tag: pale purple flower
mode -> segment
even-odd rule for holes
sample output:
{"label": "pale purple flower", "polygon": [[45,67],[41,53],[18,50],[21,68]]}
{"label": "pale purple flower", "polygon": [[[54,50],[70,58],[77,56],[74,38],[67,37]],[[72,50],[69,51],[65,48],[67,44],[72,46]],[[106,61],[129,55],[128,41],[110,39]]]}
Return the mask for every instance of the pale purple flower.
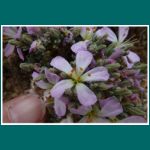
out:
{"label": "pale purple flower", "polygon": [[109,57],[108,59],[111,59],[115,60],[121,56],[123,52],[122,51],[120,48],[117,48]]}
{"label": "pale purple flower", "polygon": [[40,30],[40,27],[33,27],[29,26],[31,27],[26,27],[28,34],[34,35],[35,34],[39,32],[40,32],[41,28]]}
{"label": "pale purple flower", "polygon": [[[73,112],[77,114],[82,115],[86,115],[87,116],[85,116],[78,122],[82,123],[89,122],[93,123],[91,122],[98,123],[110,123],[110,121],[104,117],[115,117],[123,112],[123,109],[120,103],[116,97],[111,97],[101,100],[99,100],[101,108],[101,111],[97,111],[97,113],[93,116],[89,118],[86,114],[92,110],[89,108],[78,110],[77,108],[77,110],[73,110]],[[84,114],[84,109],[86,110],[85,111],[85,114]],[[83,114],[82,113],[82,111],[83,111],[83,113]]]}
{"label": "pale purple flower", "polygon": [[45,69],[45,73],[46,79],[50,82],[48,83],[56,84],[60,79],[60,77],[54,73],[53,73],[46,68]]}
{"label": "pale purple flower", "polygon": [[74,85],[75,87],[78,99],[82,105],[87,106],[89,106],[95,104],[97,100],[97,98],[93,91],[92,91],[82,82],[91,82],[102,81],[106,81],[109,79],[109,75],[108,70],[104,67],[96,67],[85,73],[84,73],[87,68],[91,62],[93,58],[93,56],[90,52],[86,51],[81,51],[77,53],[76,58],[76,68],[71,68],[73,67],[69,64],[67,60],[60,56],[58,56],[53,59],[52,60],[50,64],[54,67],[61,71],[65,72],[70,78],[70,79],[61,80],[60,82],[56,83],[54,87],[51,90],[51,96],[56,98],[60,98],[64,93],[66,90],[72,88]]}
{"label": "pale purple flower", "polygon": [[[101,111],[95,116],[94,116],[91,118],[90,119],[87,115],[82,118],[79,122],[82,123],[92,122],[97,123],[110,123],[109,119],[104,118],[106,117],[110,117],[108,118],[115,117],[123,112],[123,109],[120,103],[117,99],[116,97],[109,97],[109,98],[102,100],[100,100]],[[146,121],[143,117],[139,116],[131,116],[116,122],[117,123],[146,123]]]}
{"label": "pale purple flower", "polygon": [[15,46],[8,43],[5,48],[4,50],[4,54],[7,58],[8,57],[14,52]]}
{"label": "pale purple flower", "polygon": [[29,49],[29,53],[31,53],[33,51],[37,48],[37,41],[33,41]]}
{"label": "pale purple flower", "polygon": [[49,88],[49,84],[43,80],[40,80],[35,82],[36,86],[40,88],[45,90]]}
{"label": "pale purple flower", "polygon": [[65,115],[66,113],[66,105],[64,101],[66,98],[67,97],[61,97],[59,98],[54,98],[54,109],[57,116],[61,117]]}
{"label": "pale purple flower", "polygon": [[[50,86],[48,85],[52,84],[56,84],[60,79],[61,78],[57,75],[51,72],[46,68],[45,69],[45,76],[49,83],[45,82],[47,81],[41,80],[35,82],[36,86],[42,89],[49,89]],[[33,81],[34,80],[36,80],[36,78],[40,77],[40,74],[34,71],[32,74]]]}
{"label": "pale purple flower", "polygon": [[[107,117],[115,117],[123,112],[123,109],[120,103],[116,97],[109,97],[109,98],[101,100],[99,100],[101,108],[101,111],[98,111],[97,114],[96,114],[93,116],[91,117],[90,115],[90,119],[88,115],[85,116],[78,122],[83,123],[89,122],[93,123],[91,122],[98,123],[110,123],[109,119],[104,118]],[[78,111],[77,112],[78,114]]]}
{"label": "pale purple flower", "polygon": [[124,42],[124,41],[127,36],[129,31],[129,27],[119,27],[119,29],[118,38],[116,35],[111,29],[107,27],[104,27],[96,31],[95,35],[98,37],[103,37],[105,35],[109,36],[107,38],[107,40],[111,42],[116,43],[116,48],[120,48],[124,47],[130,43]]}
{"label": "pale purple flower", "polygon": [[[123,109],[120,103],[116,97],[109,97],[109,98],[102,100],[100,100],[101,111],[99,112],[98,113],[98,114],[94,116],[89,118],[90,117],[86,115],[87,114],[83,114],[84,115],[85,115],[87,116],[85,116],[78,122],[83,123],[88,123],[86,122],[91,123],[110,123],[109,119],[104,118],[107,117],[115,117],[123,112]],[[143,117],[139,116],[131,116],[116,122],[117,123],[146,123],[146,121]],[[81,108],[81,112],[77,109],[78,110],[74,110],[72,111],[76,113],[77,114],[82,115],[82,111],[82,110]],[[84,110],[83,108],[83,113],[84,111]],[[87,109],[85,109],[85,110],[89,110]]]}
{"label": "pale purple flower", "polygon": [[70,112],[74,114],[83,115],[84,116],[85,115],[92,110],[92,107],[90,106],[87,107],[82,105],[77,108],[70,108]]}
{"label": "pale purple flower", "polygon": [[24,61],[24,56],[21,49],[19,48],[17,48],[17,52],[20,59]]}
{"label": "pale purple flower", "polygon": [[34,71],[32,74],[32,77],[34,80],[40,76],[40,74]]}
{"label": "pale purple flower", "polygon": [[88,49],[87,48],[90,43],[87,39],[86,41],[80,41],[76,43],[71,46],[71,50],[75,53],[78,53],[80,51],[87,51]]}
{"label": "pale purple flower", "polygon": [[107,103],[110,101],[112,101],[112,99],[117,99],[114,97],[109,97],[105,99],[100,99],[99,102],[101,108]]}
{"label": "pale purple flower", "polygon": [[[21,38],[22,28],[21,27],[17,28],[18,27],[4,27],[4,29],[3,34],[11,38],[16,39],[20,39]],[[5,56],[8,57],[14,52],[15,48],[15,46],[8,43],[5,48],[4,51]],[[22,52],[20,48],[17,48],[17,52],[20,59],[23,60],[24,60],[24,57]]]}
{"label": "pale purple flower", "polygon": [[[55,74],[51,72],[46,68],[45,69],[45,74],[46,78],[49,82],[48,84],[46,81],[42,80],[36,81],[37,78],[41,76],[40,75],[39,73],[34,71],[32,74],[33,81],[34,79],[35,81],[36,86],[42,89],[46,90],[44,94],[45,94],[44,97],[49,97],[50,95],[47,89],[49,89],[49,85],[50,85],[49,83],[55,84],[59,81],[60,77]],[[65,115],[66,111],[66,106],[68,102],[68,98],[63,96],[62,97],[56,98],[54,98],[54,107],[55,113],[58,114],[56,115],[60,117]]]}
{"label": "pale purple flower", "polygon": [[127,66],[128,69],[129,67],[129,69],[133,67],[135,63],[140,62],[140,57],[135,53],[129,50],[128,53],[128,55],[123,57],[124,60]]}
{"label": "pale purple flower", "polygon": [[22,29],[21,27],[17,28],[18,27],[4,27],[3,32],[3,34],[11,38],[15,39],[19,39],[21,37]]}
{"label": "pale purple flower", "polygon": [[120,103],[117,99],[116,97],[110,97],[104,100],[100,100],[101,111],[100,114],[101,117],[114,117],[122,113],[123,111],[122,105]]}
{"label": "pale purple flower", "polygon": [[80,41],[76,43],[71,46],[71,50],[75,53],[78,53],[80,51],[86,50],[84,51],[89,50],[87,48],[90,43],[91,43],[90,40],[92,38],[94,29],[92,28],[94,27],[82,27],[80,35],[81,35],[81,37],[86,41]]}
{"label": "pale purple flower", "polygon": [[[48,83],[43,80],[40,80],[35,82],[36,86],[42,89],[48,89],[49,85]],[[34,80],[36,80],[36,78],[40,77],[40,74],[34,71],[32,74],[33,81]]]}
{"label": "pale purple flower", "polygon": [[36,40],[32,42],[29,49],[29,53],[33,52],[34,51],[40,46],[41,42],[40,40]]}
{"label": "pale purple flower", "polygon": [[81,30],[80,34],[83,39],[86,40],[91,40],[93,35],[94,29],[93,27],[82,27]]}

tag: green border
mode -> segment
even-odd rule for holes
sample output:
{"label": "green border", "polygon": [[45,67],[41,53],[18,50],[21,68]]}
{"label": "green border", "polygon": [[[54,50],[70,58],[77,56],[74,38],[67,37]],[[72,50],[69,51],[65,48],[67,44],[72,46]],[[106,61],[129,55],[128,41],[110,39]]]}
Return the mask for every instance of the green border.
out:
{"label": "green border", "polygon": [[[71,1],[67,0],[63,1],[50,1],[46,0],[42,1],[29,0],[23,1],[15,0],[11,1],[7,1],[1,0],[0,19],[0,24],[67,24],[132,24],[150,24],[150,15],[149,10],[150,2],[147,0],[139,1],[135,0],[131,1],[132,0],[121,1],[117,0],[111,1],[100,1],[96,0],[90,1],[80,1],[82,0]],[[134,149],[138,150],[145,149],[150,149],[149,141],[150,135],[150,126],[0,126],[0,141],[1,149],[9,150],[12,149],[46,149],[100,149],[113,149],[118,150],[123,149]]]}

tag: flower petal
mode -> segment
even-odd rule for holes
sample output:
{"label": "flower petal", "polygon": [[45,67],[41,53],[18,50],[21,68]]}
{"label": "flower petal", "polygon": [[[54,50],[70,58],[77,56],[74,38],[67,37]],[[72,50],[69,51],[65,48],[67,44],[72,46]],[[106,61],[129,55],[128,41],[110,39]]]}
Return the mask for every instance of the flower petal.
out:
{"label": "flower petal", "polygon": [[17,32],[17,28],[15,27],[4,27],[3,30],[3,34],[11,38],[15,38],[16,32]]}
{"label": "flower petal", "polygon": [[62,101],[62,97],[60,98],[55,98],[54,101],[54,108],[55,112],[57,115],[57,116],[61,117],[65,115],[66,113],[66,106],[64,102]]}
{"label": "flower petal", "polygon": [[128,117],[118,122],[123,123],[146,123],[146,121],[143,117],[139,116],[132,116]]}
{"label": "flower petal", "polygon": [[5,48],[4,50],[4,54],[7,58],[8,57],[14,52],[15,46],[8,43]]}
{"label": "flower petal", "polygon": [[61,80],[60,82],[56,83],[52,89],[51,90],[51,96],[57,98],[61,97],[65,91],[66,90],[72,88],[74,84],[72,80]]}
{"label": "flower petal", "polygon": [[49,88],[49,84],[42,80],[35,82],[36,86],[42,89],[48,89]]}
{"label": "flower petal", "polygon": [[86,27],[82,27],[81,30],[80,34],[83,39],[84,39],[87,31]]}
{"label": "flower petal", "polygon": [[33,41],[30,47],[29,52],[30,53],[36,49],[37,47],[37,41]]}
{"label": "flower petal", "polygon": [[97,98],[93,91],[91,91],[88,87],[81,83],[78,83],[76,86],[77,96],[81,104],[85,106],[90,106],[96,103],[97,99]]}
{"label": "flower petal", "polygon": [[22,27],[19,27],[19,28],[16,33],[15,35],[15,39],[20,39],[21,37],[22,31]]}
{"label": "flower petal", "polygon": [[113,98],[114,99],[116,100],[116,97],[114,96],[110,97],[109,97],[105,99],[100,99],[99,102],[101,107],[105,107],[103,106],[108,103],[110,100],[111,102]]}
{"label": "flower petal", "polygon": [[87,49],[87,47],[89,43],[88,41],[81,41],[79,42],[78,42],[74,44],[71,46],[71,50],[75,53],[78,53],[80,51],[86,51]]}
{"label": "flower petal", "polygon": [[38,77],[39,77],[40,74],[34,71],[32,74],[32,78],[35,79]]}
{"label": "flower petal", "polygon": [[59,56],[56,56],[58,57],[53,58],[50,64],[52,66],[56,68],[61,71],[65,72],[67,74],[71,74],[71,73],[73,69],[70,64],[69,64],[67,60],[66,61],[63,57]]}
{"label": "flower petal", "polygon": [[77,108],[70,108],[70,112],[74,114],[83,115],[85,115],[92,110],[92,107],[91,106],[87,107],[82,105],[80,106],[76,109]]}
{"label": "flower petal", "polygon": [[107,40],[113,42],[117,42],[117,37],[113,31],[109,28],[107,27],[102,27],[104,28],[100,29],[95,33],[97,37],[103,37],[104,35],[108,35]]}
{"label": "flower petal", "polygon": [[24,61],[24,56],[20,48],[17,48],[17,52],[20,59]]}
{"label": "flower petal", "polygon": [[82,75],[81,78],[82,81],[107,81],[109,78],[109,74],[107,68],[103,67],[97,67],[95,68],[94,68],[91,70]]}
{"label": "flower petal", "polygon": [[129,31],[129,27],[119,27],[119,42],[123,42],[124,40],[127,36]]}
{"label": "flower petal", "polygon": [[127,56],[131,63],[135,63],[140,62],[140,57],[135,53],[131,51],[127,51],[129,52]]}
{"label": "flower petal", "polygon": [[76,58],[76,68],[78,75],[80,75],[84,72],[91,62],[93,58],[93,56],[90,52],[86,51],[81,51],[77,53]]}
{"label": "flower petal", "polygon": [[131,51],[127,51],[129,52],[128,55],[123,57],[124,60],[126,64],[129,69],[132,68],[135,63],[140,62],[140,57],[135,53]]}
{"label": "flower petal", "polygon": [[114,59],[115,60],[120,57],[123,53],[121,49],[117,48],[109,57],[109,59]]}
{"label": "flower petal", "polygon": [[50,83],[55,84],[60,80],[60,77],[57,75],[51,72],[46,68],[45,69],[45,74],[46,78]]}
{"label": "flower petal", "polygon": [[123,56],[124,61],[127,66],[128,69],[129,67],[129,69],[133,67],[134,64],[128,61],[127,56]]}
{"label": "flower petal", "polygon": [[26,27],[27,29],[28,34],[32,34],[30,35],[35,34],[40,31],[40,27]]}
{"label": "flower petal", "polygon": [[80,34],[83,39],[85,40],[85,39],[89,40],[92,39],[94,28],[92,27],[82,27]]}
{"label": "flower petal", "polygon": [[123,112],[123,109],[121,105],[118,100],[114,97],[112,97],[112,100],[110,100],[102,107],[101,112],[101,116],[104,117],[114,117],[118,115]]}

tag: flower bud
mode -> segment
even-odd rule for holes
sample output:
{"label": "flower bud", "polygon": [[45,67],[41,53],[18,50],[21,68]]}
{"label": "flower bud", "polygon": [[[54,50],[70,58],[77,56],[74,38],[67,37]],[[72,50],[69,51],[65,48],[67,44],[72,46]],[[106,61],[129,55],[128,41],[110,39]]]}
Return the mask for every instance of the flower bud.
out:
{"label": "flower bud", "polygon": [[132,94],[132,91],[126,88],[123,88],[117,87],[114,92],[115,95],[122,96],[128,96]]}
{"label": "flower bud", "polygon": [[145,114],[145,113],[142,109],[142,108],[129,105],[128,104],[125,108],[125,110],[129,113],[133,115],[140,115],[144,116]]}
{"label": "flower bud", "polygon": [[139,69],[144,72],[147,70],[147,64],[141,63],[136,65],[132,68],[135,69]]}
{"label": "flower bud", "polygon": [[23,34],[21,40],[26,43],[30,43],[28,44],[32,43],[32,37],[31,36],[27,34]]}
{"label": "flower bud", "polygon": [[108,57],[109,56],[113,53],[116,46],[116,43],[113,43],[111,44],[106,48],[105,53]]}
{"label": "flower bud", "polygon": [[113,77],[118,78],[122,75],[119,73],[115,72],[111,74],[112,76]]}
{"label": "flower bud", "polygon": [[109,64],[105,66],[110,70],[113,70],[118,69],[121,65],[118,63],[112,63],[114,64]]}
{"label": "flower bud", "polygon": [[24,70],[29,72],[33,70],[34,69],[34,65],[30,63],[21,63],[20,66],[20,68]]}
{"label": "flower bud", "polygon": [[19,47],[23,45],[22,42],[19,41],[14,39],[12,39],[7,42],[10,43],[12,45],[18,46]]}

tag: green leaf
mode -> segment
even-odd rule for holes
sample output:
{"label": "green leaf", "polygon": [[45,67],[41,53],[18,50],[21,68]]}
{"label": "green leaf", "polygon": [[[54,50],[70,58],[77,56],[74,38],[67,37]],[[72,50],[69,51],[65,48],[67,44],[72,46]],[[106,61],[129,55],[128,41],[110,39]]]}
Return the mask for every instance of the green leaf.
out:
{"label": "green leaf", "polygon": [[118,69],[121,65],[118,63],[114,63],[112,64],[106,65],[106,68],[111,71],[112,70]]}
{"label": "green leaf", "polygon": [[122,88],[118,87],[114,90],[113,94],[114,92],[114,95],[121,96],[127,96],[132,94],[132,91],[126,88]]}
{"label": "green leaf", "polygon": [[137,107],[129,105],[128,104],[125,108],[125,110],[129,113],[133,115],[141,115],[143,116],[147,113],[145,112],[140,108],[142,107]]}
{"label": "green leaf", "polygon": [[115,46],[116,48],[116,43],[113,43],[111,44],[106,48],[105,53],[107,56],[110,56],[114,51]]}
{"label": "green leaf", "polygon": [[141,63],[139,64],[137,64],[133,66],[133,69],[139,69],[143,72],[146,72],[147,70],[147,64]]}
{"label": "green leaf", "polygon": [[21,63],[20,66],[21,69],[28,72],[32,71],[34,69],[34,65],[30,63]]}

